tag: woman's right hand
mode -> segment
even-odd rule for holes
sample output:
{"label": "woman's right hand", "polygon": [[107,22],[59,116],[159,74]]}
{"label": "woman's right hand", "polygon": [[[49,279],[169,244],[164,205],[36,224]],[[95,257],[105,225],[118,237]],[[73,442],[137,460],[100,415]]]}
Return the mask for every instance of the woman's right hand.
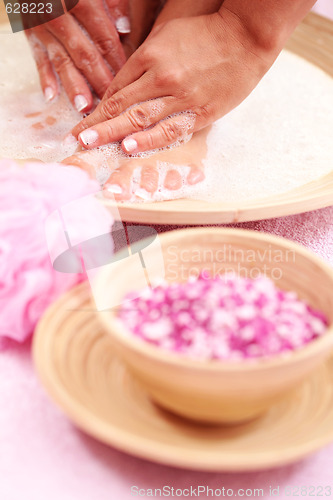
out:
{"label": "woman's right hand", "polygon": [[[102,0],[79,0],[78,4],[70,11],[59,17],[39,26],[25,31],[31,46],[38,70],[42,89],[46,100],[50,101],[58,95],[59,89],[57,74],[73,106],[80,112],[87,112],[93,107],[93,99],[91,87],[101,99],[114,76],[126,62],[126,58],[120,36],[130,33],[129,9],[128,0]],[[81,26],[86,30],[87,34],[82,30]]]}

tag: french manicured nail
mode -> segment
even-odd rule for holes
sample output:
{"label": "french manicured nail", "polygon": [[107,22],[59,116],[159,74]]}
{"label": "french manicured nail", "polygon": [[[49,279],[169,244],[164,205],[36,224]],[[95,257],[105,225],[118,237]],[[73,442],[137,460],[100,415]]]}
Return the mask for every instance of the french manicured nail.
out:
{"label": "french manicured nail", "polygon": [[115,25],[118,32],[122,34],[127,34],[131,32],[130,21],[128,17],[126,16],[124,16],[119,18],[115,21]]}
{"label": "french manicured nail", "polygon": [[140,188],[136,190],[135,194],[137,197],[142,199],[146,201],[147,200],[151,200],[151,194],[149,192],[142,188]]}
{"label": "french manicured nail", "polygon": [[85,109],[88,105],[88,102],[86,98],[82,95],[77,95],[74,100],[75,108],[76,108],[78,112],[80,112]]}
{"label": "french manicured nail", "polygon": [[131,153],[135,152],[138,148],[138,145],[136,141],[132,138],[128,138],[123,141],[123,146],[127,153]]}
{"label": "french manicured nail", "polygon": [[193,185],[203,181],[205,178],[205,176],[203,172],[201,171],[197,171],[189,174],[187,179],[189,184]]}
{"label": "french manicured nail", "polygon": [[123,190],[122,189],[119,185],[113,184],[112,185],[108,185],[107,188],[108,191],[113,194],[121,194]]}
{"label": "french manicured nail", "polygon": [[99,137],[97,132],[96,131],[91,129],[86,129],[88,130],[85,130],[79,134],[79,138],[83,144],[87,146],[95,143]]}
{"label": "french manicured nail", "polygon": [[54,90],[50,87],[46,87],[44,91],[44,95],[46,102],[50,102],[55,96],[55,94]]}
{"label": "french manicured nail", "polygon": [[69,146],[78,144],[78,142],[76,138],[71,134],[69,134],[63,139],[62,144],[65,146]]}

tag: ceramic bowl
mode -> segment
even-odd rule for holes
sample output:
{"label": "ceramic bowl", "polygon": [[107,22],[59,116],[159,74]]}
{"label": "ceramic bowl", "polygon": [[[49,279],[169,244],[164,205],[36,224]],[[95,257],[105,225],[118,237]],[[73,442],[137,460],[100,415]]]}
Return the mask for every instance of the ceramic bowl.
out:
{"label": "ceramic bowl", "polygon": [[[95,285],[95,296],[97,303],[108,297],[111,304],[121,304],[126,293],[145,287],[150,282],[163,278],[170,282],[187,281],[189,275],[196,275],[203,270],[208,270],[214,275],[226,272],[235,272],[239,275],[254,278],[262,273],[274,280],[279,288],[295,292],[312,306],[326,314],[329,319],[329,327],[324,335],[296,351],[275,357],[233,362],[215,360],[205,361],[192,360],[183,356],[163,350],[133,336],[117,318],[117,307],[102,311],[98,315],[120,356],[153,400],[162,407],[184,417],[202,422],[234,424],[252,419],[264,413],[273,405],[292,391],[297,395],[297,390],[309,374],[330,355],[333,348],[333,270],[323,261],[303,247],[288,240],[262,233],[235,229],[202,228],[172,231],[158,236],[158,241],[150,245],[142,245],[143,251],[117,261],[101,270]],[[145,269],[137,263],[145,261]]]}

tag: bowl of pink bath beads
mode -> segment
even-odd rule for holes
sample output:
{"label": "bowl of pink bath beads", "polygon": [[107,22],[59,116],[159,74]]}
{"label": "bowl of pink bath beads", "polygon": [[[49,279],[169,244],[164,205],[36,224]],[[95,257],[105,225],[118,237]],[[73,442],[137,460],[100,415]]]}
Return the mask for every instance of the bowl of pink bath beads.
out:
{"label": "bowl of pink bath beads", "polygon": [[204,422],[219,423],[239,423],[261,415],[282,398],[291,392],[297,393],[297,389],[316,368],[329,357],[333,348],[333,270],[312,253],[300,246],[287,240],[258,232],[231,229],[202,228],[176,231],[160,235],[158,244],[147,246],[143,253],[145,272],[138,266],[139,259],[134,256],[118,261],[112,269],[100,273],[97,285],[98,293],[108,296],[117,307],[100,314],[100,319],[110,336],[115,348],[133,374],[157,404],[184,417]]}
{"label": "bowl of pink bath beads", "polygon": [[280,290],[271,279],[264,276],[252,279],[230,274],[215,277],[202,273],[197,277],[193,277],[182,283],[169,283],[165,281],[154,288],[148,287],[144,288],[140,297],[129,292],[119,310],[118,315],[128,332],[154,346],[196,360],[219,360],[235,362],[286,354],[303,347],[326,332],[328,325],[328,319],[324,313],[315,309],[299,298],[295,292]]}

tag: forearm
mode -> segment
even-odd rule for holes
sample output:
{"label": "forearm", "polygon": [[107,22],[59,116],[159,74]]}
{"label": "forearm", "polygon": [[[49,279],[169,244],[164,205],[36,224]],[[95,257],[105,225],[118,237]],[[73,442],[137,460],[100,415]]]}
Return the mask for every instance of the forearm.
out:
{"label": "forearm", "polygon": [[137,49],[146,38],[150,32],[158,14],[160,4],[160,0],[130,0],[131,33],[124,38],[122,43],[126,46],[125,50],[128,57]]}
{"label": "forearm", "polygon": [[173,19],[185,17],[189,17],[203,15],[211,14],[217,12],[221,6],[223,0],[167,0],[161,12],[155,22],[154,26]]}
{"label": "forearm", "polygon": [[152,27],[176,18],[187,17],[216,13],[221,6],[223,0],[167,0],[161,10],[161,0],[132,0],[130,3],[131,7],[132,29],[131,33],[127,36],[125,40],[128,46],[126,51],[128,56],[140,45],[150,32]]}
{"label": "forearm", "polygon": [[283,47],[287,39],[316,2],[315,0],[225,0],[219,10],[222,18],[234,17],[241,29],[245,27],[250,36],[254,39],[257,44],[270,51],[279,52]]}

